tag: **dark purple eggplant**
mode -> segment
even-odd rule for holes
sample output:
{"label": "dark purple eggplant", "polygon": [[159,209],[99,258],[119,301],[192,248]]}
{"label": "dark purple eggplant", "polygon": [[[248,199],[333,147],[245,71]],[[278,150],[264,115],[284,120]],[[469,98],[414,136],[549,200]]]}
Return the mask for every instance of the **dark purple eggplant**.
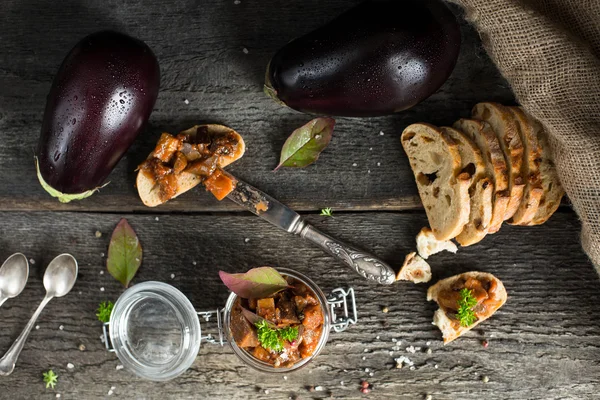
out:
{"label": "dark purple eggplant", "polygon": [[39,181],[46,191],[63,202],[82,199],[91,195],[99,188],[142,130],[152,111],[157,97],[160,83],[159,65],[151,49],[142,41],[114,31],[101,31],[85,37],[67,55],[54,79],[47,101],[42,126],[41,135],[36,154]]}
{"label": "dark purple eggplant", "polygon": [[278,51],[270,62],[266,72],[265,93],[295,110],[313,114],[356,117],[370,117],[390,114],[410,108],[430,96],[447,80],[455,65],[459,52],[461,39],[460,28],[451,10],[440,0],[368,0],[351,9],[324,26],[304,36],[290,42]]}

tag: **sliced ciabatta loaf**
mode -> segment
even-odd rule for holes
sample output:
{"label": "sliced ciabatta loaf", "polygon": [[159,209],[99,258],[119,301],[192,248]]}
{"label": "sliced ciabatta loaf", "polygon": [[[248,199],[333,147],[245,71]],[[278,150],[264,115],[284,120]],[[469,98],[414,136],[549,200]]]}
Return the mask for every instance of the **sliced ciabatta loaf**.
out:
{"label": "sliced ciabatta loaf", "polygon": [[473,176],[467,172],[460,172],[461,161],[457,143],[435,126],[423,123],[409,125],[401,134],[401,143],[408,156],[411,167],[416,180],[417,187],[434,236],[439,240],[448,240],[458,235],[468,221],[470,208],[469,194],[468,190]]}
{"label": "sliced ciabatta loaf", "polygon": [[523,146],[523,153],[522,176],[525,185],[521,202],[518,208],[514,214],[507,222],[514,225],[526,225],[530,223],[538,209],[543,192],[541,177],[539,166],[541,159],[542,150],[534,130],[533,123],[523,111],[518,107],[508,107],[514,118],[517,123],[517,129],[520,135]]}
{"label": "sliced ciabatta loaf", "polygon": [[492,200],[494,189],[492,178],[488,174],[485,162],[479,149],[473,141],[463,133],[453,128],[446,127],[442,127],[441,130],[448,135],[458,144],[458,148],[461,159],[461,171],[471,173],[473,177],[471,185],[469,189],[470,203],[470,214],[468,223],[464,227],[462,232],[455,238],[457,242],[463,246],[468,246],[476,243],[482,240],[488,232],[491,220],[493,207]]}
{"label": "sliced ciabatta loaf", "polygon": [[464,334],[495,313],[507,301],[507,293],[501,281],[491,274],[482,272],[468,272],[439,281],[428,289],[427,296],[428,301],[435,301],[440,307],[434,314],[433,323],[441,330],[444,342],[446,344]]}
{"label": "sliced ciabatta loaf", "polygon": [[473,118],[488,122],[499,139],[499,143],[503,151],[509,172],[508,188],[510,195],[510,199],[505,213],[504,220],[508,220],[514,215],[520,204],[524,188],[524,184],[522,176],[523,152],[523,145],[518,131],[516,122],[513,117],[512,113],[505,106],[495,103],[488,102],[479,103],[473,108],[472,113]]}
{"label": "sliced ciabatta loaf", "polygon": [[452,253],[456,253],[458,249],[455,243],[450,240],[441,240],[436,239],[431,229],[427,227],[423,227],[419,233],[416,238],[417,248],[418,253],[423,259],[427,259],[430,255],[436,254],[442,251],[447,251]]}
{"label": "sliced ciabatta loaf", "polygon": [[464,133],[475,142],[481,151],[482,156],[485,162],[488,175],[492,177],[494,185],[492,216],[488,230],[488,233],[494,233],[498,231],[503,221],[510,198],[508,188],[508,171],[506,161],[498,140],[490,125],[484,121],[468,119],[461,119],[453,124],[453,127]]}
{"label": "sliced ciabatta loaf", "polygon": [[543,192],[537,211],[528,225],[537,225],[542,224],[548,220],[558,208],[565,193],[560,181],[553,161],[552,154],[545,131],[540,123],[532,117],[528,116],[532,124],[536,136],[542,148],[542,152],[539,167]]}
{"label": "sliced ciabatta loaf", "polygon": [[430,282],[432,275],[430,265],[421,257],[414,252],[410,252],[406,257],[403,265],[397,275],[396,280],[412,281],[414,283],[421,283]]}
{"label": "sliced ciabatta loaf", "polygon": [[[174,198],[200,184],[204,180],[198,175],[190,172],[182,171],[174,175],[174,181],[175,189],[174,193],[167,198],[162,195],[158,184],[153,176],[147,172],[144,168],[140,168],[136,180],[136,186],[140,197],[145,206],[154,207],[163,204],[168,200]],[[199,133],[206,135],[212,140],[218,140],[219,138],[232,137],[235,142],[234,151],[228,154],[222,154],[218,155],[218,167],[222,168],[228,165],[242,157],[245,151],[245,144],[243,138],[236,132],[232,129],[222,125],[214,124],[197,125],[187,130],[180,132],[180,135],[193,138]],[[149,161],[154,157],[155,151],[148,156]]]}

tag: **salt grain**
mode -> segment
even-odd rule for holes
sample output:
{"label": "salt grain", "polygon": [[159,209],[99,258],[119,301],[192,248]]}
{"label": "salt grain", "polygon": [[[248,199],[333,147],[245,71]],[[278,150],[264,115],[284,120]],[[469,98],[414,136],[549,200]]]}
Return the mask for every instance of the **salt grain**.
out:
{"label": "salt grain", "polygon": [[436,363],[434,366],[435,369],[438,369],[438,365]]}
{"label": "salt grain", "polygon": [[100,238],[102,236],[102,232],[98,231],[95,232],[95,237],[98,238]]}
{"label": "salt grain", "polygon": [[31,265],[35,265],[35,260],[34,259],[30,259],[29,261]]}
{"label": "salt grain", "polygon": [[159,217],[157,217],[159,216],[155,217],[155,221],[159,221]]}
{"label": "salt grain", "polygon": [[392,342],[396,343],[397,341],[397,339],[396,338],[392,338]]}
{"label": "salt grain", "polygon": [[432,400],[432,395],[426,395],[425,400]]}
{"label": "salt grain", "polygon": [[35,329],[37,330],[41,327],[39,325],[36,325]]}
{"label": "salt grain", "polygon": [[249,50],[248,49],[244,47],[242,50],[242,51],[244,54],[248,54],[249,52]]}
{"label": "salt grain", "polygon": [[364,351],[362,352],[367,353],[368,351],[368,349],[364,349]]}
{"label": "salt grain", "polygon": [[67,366],[68,369],[72,369],[74,368],[74,364],[70,363],[68,363]]}
{"label": "salt grain", "polygon": [[364,356],[363,355],[362,360],[366,360],[366,357]]}
{"label": "salt grain", "polygon": [[63,330],[64,328],[63,324],[62,326],[61,324],[59,327],[59,330]]}
{"label": "salt grain", "polygon": [[56,395],[56,398],[60,398],[61,396],[60,392],[59,394],[58,392]]}
{"label": "salt grain", "polygon": [[400,357],[395,359],[396,364],[396,368],[400,368],[399,369],[406,365],[407,366],[413,366],[414,364],[408,357],[404,356],[400,356]]}
{"label": "salt grain", "polygon": [[186,105],[190,105],[188,104],[190,103],[188,99],[185,99],[184,102]]}
{"label": "salt grain", "polygon": [[429,341],[427,341],[426,344],[428,346],[432,343]]}
{"label": "salt grain", "polygon": [[105,289],[103,288],[105,287],[101,287],[100,290],[102,292],[104,292]]}
{"label": "salt grain", "polygon": [[344,386],[344,381],[340,381],[340,385],[343,386]]}
{"label": "salt grain", "polygon": [[379,340],[380,338],[380,336],[376,336],[376,339]]}
{"label": "salt grain", "polygon": [[264,393],[268,395],[269,394],[269,390],[267,388],[266,390],[265,388]]}
{"label": "salt grain", "polygon": [[102,270],[99,272],[101,276],[102,275],[104,274],[104,270]]}
{"label": "salt grain", "polygon": [[370,168],[367,172],[368,172],[369,175],[371,171],[370,172]]}
{"label": "salt grain", "polygon": [[321,386],[317,386],[313,389],[315,389],[315,391],[322,391],[325,389]]}
{"label": "salt grain", "polygon": [[236,5],[242,4],[241,3],[241,1],[239,0],[235,0],[234,3]]}
{"label": "salt grain", "polygon": [[198,262],[194,261],[192,263],[194,266],[198,264],[196,263]]}
{"label": "salt grain", "polygon": [[410,353],[414,353],[413,354],[417,351],[421,350],[421,347],[415,347],[411,345],[412,346],[406,347],[406,351]]}
{"label": "salt grain", "polygon": [[374,376],[374,374],[372,371],[370,374],[369,372],[369,376],[372,376],[370,377]]}
{"label": "salt grain", "polygon": [[283,376],[283,379],[286,380],[289,378],[287,376]]}
{"label": "salt grain", "polygon": [[370,372],[369,371],[369,368],[365,368],[364,371],[366,373]]}
{"label": "salt grain", "polygon": [[377,166],[381,166],[381,163],[379,162],[377,162]]}
{"label": "salt grain", "polygon": [[173,279],[175,278],[175,274],[171,274],[170,276],[172,280]]}
{"label": "salt grain", "polygon": [[368,149],[371,151],[374,149],[371,147]]}
{"label": "salt grain", "polygon": [[108,396],[112,395],[114,393],[113,390],[109,390],[107,394],[108,394]]}
{"label": "salt grain", "polygon": [[410,366],[409,370],[410,368],[410,370],[414,370],[417,368],[414,366]]}
{"label": "salt grain", "polygon": [[125,367],[122,365],[118,365],[114,368],[117,370],[121,370]]}
{"label": "salt grain", "polygon": [[429,347],[426,351],[427,354],[432,354],[432,349],[430,348]]}
{"label": "salt grain", "polygon": [[482,382],[484,383],[488,383],[489,381],[489,377],[487,376],[483,376],[482,378]]}
{"label": "salt grain", "polygon": [[106,256],[105,255],[105,253],[101,252],[100,255],[102,257]]}
{"label": "salt grain", "polygon": [[85,345],[84,344],[80,344],[78,347],[80,351],[85,351],[86,349]]}
{"label": "salt grain", "polygon": [[394,352],[393,351],[389,351],[389,355],[392,356],[393,356]]}
{"label": "salt grain", "polygon": [[353,163],[352,165],[353,167],[357,167],[358,164],[357,163]]}
{"label": "salt grain", "polygon": [[251,240],[249,238],[245,238],[244,241],[246,243],[247,243]]}
{"label": "salt grain", "polygon": [[381,136],[385,135],[384,134],[383,130],[382,132],[381,130],[379,134],[381,135],[379,136]]}

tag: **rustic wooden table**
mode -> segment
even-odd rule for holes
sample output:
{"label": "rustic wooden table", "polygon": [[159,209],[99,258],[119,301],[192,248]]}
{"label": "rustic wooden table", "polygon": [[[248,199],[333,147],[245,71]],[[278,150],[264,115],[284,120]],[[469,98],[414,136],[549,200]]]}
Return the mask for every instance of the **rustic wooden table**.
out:
{"label": "rustic wooden table", "polygon": [[[463,45],[458,65],[448,82],[432,97],[410,110],[391,117],[368,119],[338,119],[333,141],[316,164],[305,169],[271,172],[287,134],[311,118],[279,106],[262,94],[263,71],[272,53],[292,38],[318,27],[355,1],[206,0],[202,1],[84,1],[4,0],[0,10],[0,259],[21,251],[33,261],[26,291],[0,308],[0,350],[9,348],[44,295],[41,277],[48,261],[60,252],[71,252],[81,263],[77,285],[67,297],[53,300],[42,314],[23,351],[13,375],[0,378],[0,399],[87,399],[106,398],[171,399],[211,398],[216,399],[365,398],[358,390],[361,378],[374,384],[370,398],[383,399],[477,399],[596,399],[600,374],[600,281],[578,243],[579,225],[576,215],[565,206],[545,226],[526,228],[508,226],[475,246],[431,258],[434,280],[470,270],[488,271],[503,279],[510,295],[507,304],[489,321],[457,342],[443,347],[439,331],[430,323],[435,306],[425,301],[426,285],[399,283],[389,287],[371,285],[316,247],[277,230],[227,201],[219,202],[199,188],[157,209],[144,209],[133,186],[135,166],[146,156],[162,131],[178,131],[200,122],[213,121],[229,125],[244,135],[249,151],[230,171],[304,213],[307,219],[326,232],[378,254],[397,269],[414,244],[414,236],[426,222],[408,164],[399,142],[399,133],[407,124],[423,120],[444,125],[469,114],[470,107],[480,100],[514,101],[511,91],[482,49],[477,33],[463,21]],[[181,377],[166,383],[144,381],[121,369],[119,360],[100,342],[101,326],[94,314],[99,301],[116,300],[124,288],[104,271],[109,234],[121,217],[126,217],[138,233],[144,249],[144,262],[134,281],[161,280],[181,289],[199,310],[222,306],[228,294],[215,272],[219,269],[238,272],[259,265],[285,266],[306,273],[326,290],[339,286],[353,286],[357,293],[360,322],[342,333],[332,335],[323,353],[308,367],[284,377],[257,373],[242,364],[227,347],[204,344],[192,368]],[[61,204],[46,194],[36,180],[33,158],[45,102],[55,72],[68,50],[85,34],[108,28],[120,30],[145,40],[159,57],[162,75],[161,91],[148,127],[110,177],[111,183],[99,193],[81,202]],[[55,390],[43,388],[42,371],[56,370],[60,380]],[[395,369],[394,357],[409,356],[416,368]],[[335,219],[317,216],[322,207],[333,207]],[[310,387],[322,386],[322,391],[309,392]]]}

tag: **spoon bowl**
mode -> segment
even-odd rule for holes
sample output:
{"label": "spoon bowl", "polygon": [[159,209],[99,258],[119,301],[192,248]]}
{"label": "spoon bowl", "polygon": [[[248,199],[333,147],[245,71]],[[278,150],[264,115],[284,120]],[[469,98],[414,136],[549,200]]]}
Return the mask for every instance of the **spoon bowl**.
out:
{"label": "spoon bowl", "polygon": [[21,253],[15,253],[8,258],[2,265],[0,268],[0,306],[8,299],[19,295],[26,285],[29,273],[29,264],[27,258]]}
{"label": "spoon bowl", "polygon": [[61,297],[67,294],[71,290],[75,283],[78,271],[78,266],[77,262],[73,256],[65,253],[56,257],[51,261],[46,270],[43,279],[43,283],[47,293],[47,296],[54,297]]}

